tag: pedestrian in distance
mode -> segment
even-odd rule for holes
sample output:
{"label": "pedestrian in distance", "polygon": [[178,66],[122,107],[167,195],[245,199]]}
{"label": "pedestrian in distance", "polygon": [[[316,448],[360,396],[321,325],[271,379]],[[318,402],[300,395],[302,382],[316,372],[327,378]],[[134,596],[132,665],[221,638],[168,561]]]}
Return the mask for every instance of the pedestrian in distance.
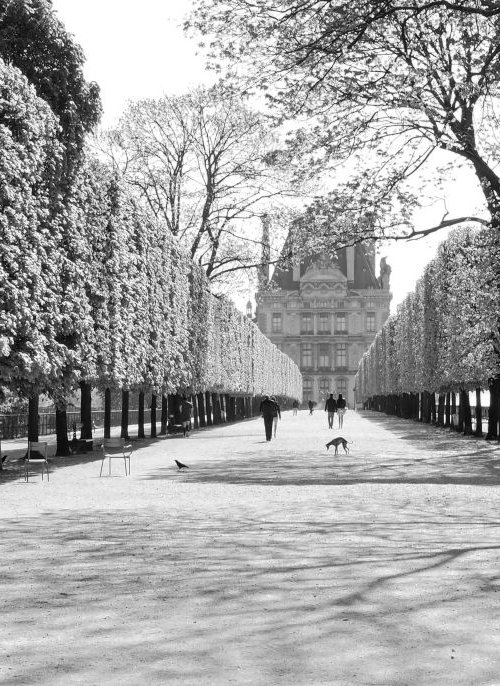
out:
{"label": "pedestrian in distance", "polygon": [[309,414],[312,415],[313,413],[314,406],[314,402],[311,400],[308,401]]}
{"label": "pedestrian in distance", "polygon": [[269,395],[266,395],[260,405],[260,413],[263,418],[264,422],[266,441],[271,441],[272,437],[273,423],[274,415],[276,404]]}
{"label": "pedestrian in distance", "polygon": [[281,420],[281,412],[280,407],[275,397],[276,396],[271,396],[271,400],[275,403],[275,409],[273,412],[273,434],[274,438],[276,438],[278,419]]}
{"label": "pedestrian in distance", "polygon": [[183,429],[183,437],[189,437],[189,433],[191,426],[191,419],[193,404],[188,400],[186,396],[183,396],[181,403],[181,422]]}
{"label": "pedestrian in distance", "polygon": [[326,401],[325,406],[325,410],[328,414],[328,428],[333,430],[333,424],[335,412],[337,411],[337,402],[331,392]]}
{"label": "pedestrian in distance", "polygon": [[299,402],[296,400],[294,400],[292,405],[293,411],[293,416],[296,416],[298,411],[299,406]]}
{"label": "pedestrian in distance", "polygon": [[343,426],[343,419],[346,412],[347,406],[345,398],[344,399],[341,393],[340,393],[337,400],[338,427],[340,430]]}

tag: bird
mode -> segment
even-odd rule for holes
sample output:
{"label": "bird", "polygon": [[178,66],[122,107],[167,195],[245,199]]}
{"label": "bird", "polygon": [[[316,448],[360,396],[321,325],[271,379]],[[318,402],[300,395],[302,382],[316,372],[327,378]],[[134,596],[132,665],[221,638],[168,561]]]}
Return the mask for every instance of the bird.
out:
{"label": "bird", "polygon": [[180,470],[184,468],[188,468],[189,470],[189,467],[181,462],[177,460],[174,460],[179,469]]}

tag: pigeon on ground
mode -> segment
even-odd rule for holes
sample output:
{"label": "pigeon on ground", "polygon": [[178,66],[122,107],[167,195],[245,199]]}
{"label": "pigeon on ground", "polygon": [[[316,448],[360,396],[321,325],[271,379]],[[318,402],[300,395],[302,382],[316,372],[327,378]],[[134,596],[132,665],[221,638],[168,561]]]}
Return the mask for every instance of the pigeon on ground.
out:
{"label": "pigeon on ground", "polygon": [[179,469],[179,470],[184,468],[188,468],[189,470],[189,467],[181,462],[177,460],[174,460],[177,465]]}

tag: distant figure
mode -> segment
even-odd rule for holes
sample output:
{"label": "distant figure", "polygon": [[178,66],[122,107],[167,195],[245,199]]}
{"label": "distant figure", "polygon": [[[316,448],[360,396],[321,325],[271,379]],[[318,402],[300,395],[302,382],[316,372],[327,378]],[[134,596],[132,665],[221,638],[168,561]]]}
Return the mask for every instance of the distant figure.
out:
{"label": "distant figure", "polygon": [[191,417],[193,405],[187,398],[186,396],[183,396],[181,404],[181,421],[183,429],[183,437],[189,437],[189,433],[191,426]]}
{"label": "distant figure", "polygon": [[333,429],[334,414],[337,410],[337,402],[334,398],[332,393],[330,393],[329,397],[326,401],[325,406],[325,411],[328,412],[328,428]]}
{"label": "distant figure", "polygon": [[313,413],[314,406],[314,402],[311,400],[309,400],[308,403],[309,410],[309,414],[312,415]]}
{"label": "distant figure", "polygon": [[274,414],[276,410],[276,404],[269,395],[266,395],[260,405],[260,409],[259,410],[264,421],[265,433],[266,437],[266,441],[271,441],[272,437],[272,433],[273,425]]}
{"label": "distant figure", "polygon": [[295,399],[292,405],[293,411],[293,416],[296,416],[298,411],[299,406],[299,402],[296,400]]}
{"label": "distant figure", "polygon": [[275,397],[276,396],[271,396],[271,400],[275,403],[275,409],[273,412],[273,435],[275,439],[276,437],[277,427],[278,423],[278,419],[281,420],[281,414],[280,407]]}
{"label": "distant figure", "polygon": [[346,412],[346,401],[343,397],[342,394],[339,394],[337,401],[338,424],[339,429],[343,427],[343,418]]}

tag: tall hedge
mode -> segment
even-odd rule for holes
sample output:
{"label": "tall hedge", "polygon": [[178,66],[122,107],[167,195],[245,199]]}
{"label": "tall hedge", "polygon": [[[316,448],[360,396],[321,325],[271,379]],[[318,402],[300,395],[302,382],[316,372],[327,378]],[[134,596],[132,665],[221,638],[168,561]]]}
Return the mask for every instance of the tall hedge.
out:
{"label": "tall hedge", "polygon": [[112,170],[83,151],[70,183],[60,187],[63,152],[58,136],[58,120],[19,70],[0,61],[0,197],[3,203],[0,218],[0,373],[2,386],[24,397],[47,392],[63,407],[65,397],[83,381],[102,388],[151,391],[158,393],[217,391],[236,394],[270,393],[301,398],[301,378],[298,368],[226,299],[211,295],[207,278],[152,216],[136,205]]}
{"label": "tall hedge", "polygon": [[374,396],[406,393],[435,392],[444,393],[461,389],[488,388],[490,381],[500,375],[500,249],[498,237],[488,229],[477,230],[465,227],[453,232],[439,248],[437,256],[426,268],[414,291],[400,304],[396,314],[389,318],[360,362],[356,380],[357,395],[360,400]]}

